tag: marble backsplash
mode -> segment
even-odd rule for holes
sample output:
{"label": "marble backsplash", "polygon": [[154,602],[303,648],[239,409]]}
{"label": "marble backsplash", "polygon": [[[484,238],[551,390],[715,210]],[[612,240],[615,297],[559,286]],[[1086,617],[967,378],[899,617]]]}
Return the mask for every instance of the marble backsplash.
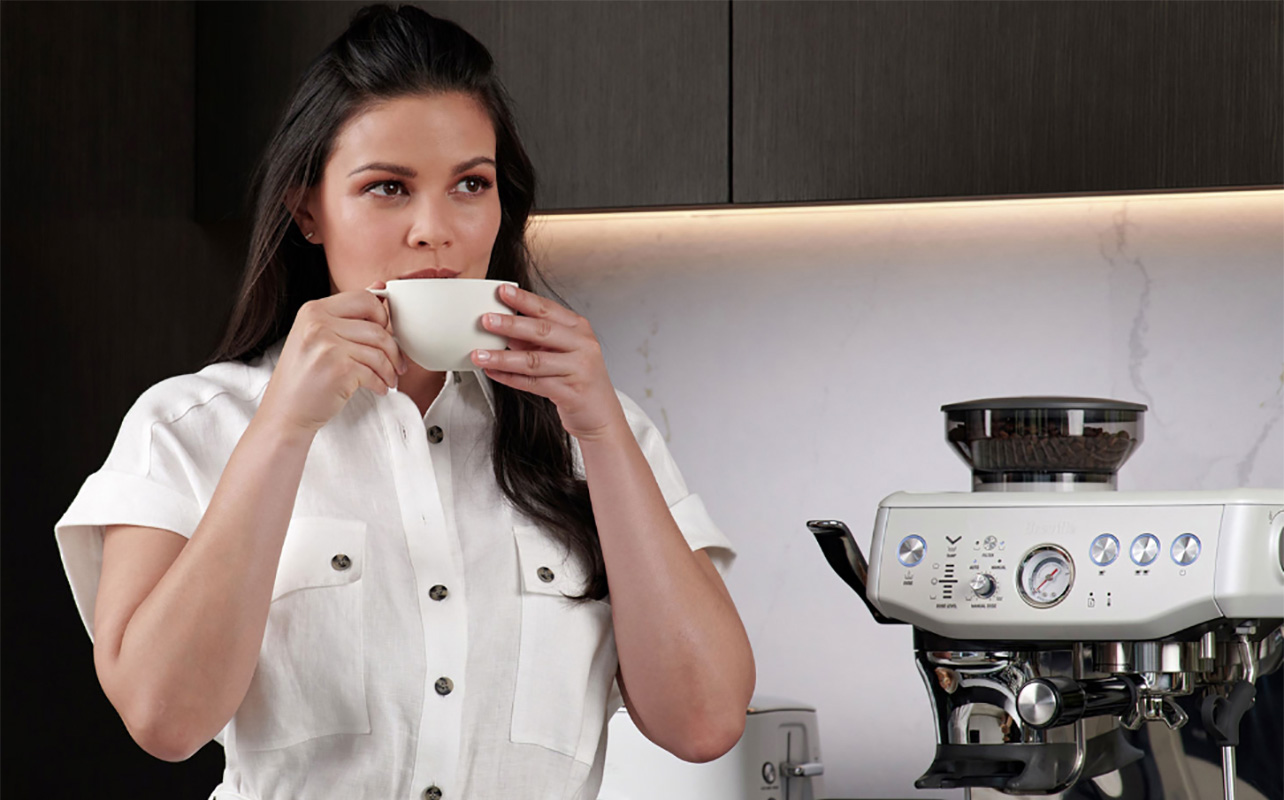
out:
{"label": "marble backsplash", "polygon": [[1118,476],[1123,491],[1284,487],[1284,191],[1231,193],[916,204],[721,214],[667,213],[544,218],[533,226],[533,249],[556,291],[595,326],[616,386],[638,401],[664,433],[685,477],[739,550],[728,581],[756,650],[759,691],[817,706],[827,795],[838,797],[951,797],[957,792],[916,793],[912,782],[930,762],[934,744],[927,698],[911,659],[909,629],[876,625],[850,590],[831,572],[803,523],[819,517],[845,519],[866,549],[878,500],[894,491],[956,491],[970,488],[969,471],[945,445],[942,403],[1009,395],[1067,395],[1114,398],[1147,404],[1145,441]]}

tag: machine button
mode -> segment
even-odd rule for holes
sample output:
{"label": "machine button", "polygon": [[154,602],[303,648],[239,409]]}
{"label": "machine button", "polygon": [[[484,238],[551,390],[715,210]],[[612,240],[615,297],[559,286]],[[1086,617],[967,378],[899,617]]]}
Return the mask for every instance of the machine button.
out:
{"label": "machine button", "polygon": [[1147,566],[1155,560],[1159,551],[1159,541],[1153,534],[1147,533],[1134,538],[1130,550],[1132,560],[1139,566]]}
{"label": "machine button", "polygon": [[1200,540],[1194,534],[1186,533],[1180,535],[1173,543],[1170,551],[1173,560],[1178,564],[1184,566],[1191,564],[1199,557],[1201,550]]}
{"label": "machine button", "polygon": [[910,567],[915,566],[921,562],[925,554],[926,547],[923,539],[916,535],[911,535],[904,538],[901,542],[898,549],[898,558],[903,565]]}
{"label": "machine button", "polygon": [[972,580],[969,585],[973,593],[980,598],[989,598],[995,593],[996,585],[994,578],[990,575],[986,574],[978,574]]}
{"label": "machine button", "polygon": [[1099,566],[1106,566],[1112,563],[1117,559],[1119,552],[1119,543],[1117,538],[1110,534],[1101,534],[1092,542],[1090,556],[1092,561]]}
{"label": "machine button", "polygon": [[770,762],[764,762],[761,772],[764,782],[770,785],[775,783],[777,778],[776,766]]}

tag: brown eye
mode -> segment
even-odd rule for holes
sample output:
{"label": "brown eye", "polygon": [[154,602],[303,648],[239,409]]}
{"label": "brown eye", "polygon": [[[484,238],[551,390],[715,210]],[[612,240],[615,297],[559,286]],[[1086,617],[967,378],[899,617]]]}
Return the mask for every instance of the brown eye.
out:
{"label": "brown eye", "polygon": [[387,197],[396,196],[404,193],[404,188],[400,181],[383,181],[370,185],[367,190],[381,196]]}
{"label": "brown eye", "polygon": [[465,194],[480,194],[491,186],[491,182],[483,177],[477,176],[470,176],[461,180],[457,186],[462,188]]}

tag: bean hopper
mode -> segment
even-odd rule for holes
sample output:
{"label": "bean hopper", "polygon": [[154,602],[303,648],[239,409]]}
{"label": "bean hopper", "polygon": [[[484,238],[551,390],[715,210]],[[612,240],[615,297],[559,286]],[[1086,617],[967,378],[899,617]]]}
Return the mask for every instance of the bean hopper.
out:
{"label": "bean hopper", "polygon": [[[1142,442],[1144,405],[1109,400],[1059,397],[1013,397],[944,405],[947,442],[972,469],[973,492],[928,494],[895,493],[879,503],[868,562],[843,522],[823,519],[807,523],[831,566],[858,594],[879,623],[912,625],[915,660],[936,719],[936,757],[915,784],[918,789],[965,789],[965,795],[1052,795],[1144,759],[1123,733],[1153,723],[1173,728],[1201,724],[1222,753],[1223,796],[1235,797],[1235,756],[1241,717],[1253,708],[1255,679],[1279,667],[1284,646],[1284,490],[1116,492],[1116,472]],[[1192,720],[1177,699],[1198,699],[1199,718]]]}

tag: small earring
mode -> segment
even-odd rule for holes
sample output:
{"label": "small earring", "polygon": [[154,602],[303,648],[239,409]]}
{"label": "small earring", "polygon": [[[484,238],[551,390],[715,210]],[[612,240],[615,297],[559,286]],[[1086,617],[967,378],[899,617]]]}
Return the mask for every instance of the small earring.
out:
{"label": "small earring", "polygon": [[311,240],[315,232],[314,231],[306,234],[305,235],[305,239],[310,240]]}

